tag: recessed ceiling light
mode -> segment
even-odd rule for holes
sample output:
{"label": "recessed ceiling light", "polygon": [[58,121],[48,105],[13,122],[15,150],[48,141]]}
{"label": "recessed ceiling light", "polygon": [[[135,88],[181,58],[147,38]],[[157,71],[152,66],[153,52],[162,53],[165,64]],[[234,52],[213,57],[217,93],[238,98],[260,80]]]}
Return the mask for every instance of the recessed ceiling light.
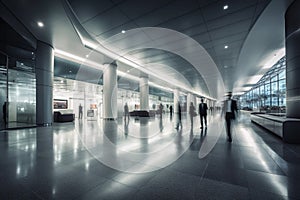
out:
{"label": "recessed ceiling light", "polygon": [[69,72],[71,73],[73,71],[70,70]]}
{"label": "recessed ceiling light", "polygon": [[90,56],[88,55],[84,56],[87,58]]}
{"label": "recessed ceiling light", "polygon": [[228,68],[229,67],[225,65],[224,68]]}
{"label": "recessed ceiling light", "polygon": [[130,70],[127,70],[127,72],[130,72]]}
{"label": "recessed ceiling light", "polygon": [[124,30],[121,31],[123,34],[127,32]]}
{"label": "recessed ceiling light", "polygon": [[224,48],[227,49],[228,47],[228,45],[225,45]]}
{"label": "recessed ceiling light", "polygon": [[22,62],[21,65],[24,65]]}
{"label": "recessed ceiling light", "polygon": [[39,21],[38,20],[37,25],[40,27],[44,27],[44,26],[43,22]]}
{"label": "recessed ceiling light", "polygon": [[228,5],[224,5],[223,8],[224,10],[228,9],[229,6]]}

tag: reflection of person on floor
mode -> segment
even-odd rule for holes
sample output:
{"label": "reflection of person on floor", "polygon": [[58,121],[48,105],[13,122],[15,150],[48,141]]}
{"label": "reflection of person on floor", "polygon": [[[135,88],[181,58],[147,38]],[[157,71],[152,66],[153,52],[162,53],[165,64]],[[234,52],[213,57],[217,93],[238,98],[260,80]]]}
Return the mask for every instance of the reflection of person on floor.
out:
{"label": "reflection of person on floor", "polygon": [[129,120],[126,121],[125,119],[124,126],[124,134],[126,138],[127,138],[129,130],[128,128],[129,126]]}
{"label": "reflection of person on floor", "polygon": [[201,129],[201,137],[206,136],[207,132],[207,127],[203,128],[205,129]]}
{"label": "reflection of person on floor", "polygon": [[81,104],[79,106],[79,119],[82,119],[83,112],[83,108]]}
{"label": "reflection of person on floor", "polygon": [[163,122],[162,117],[160,117],[159,122],[160,133],[161,132],[162,132],[164,127],[163,126]]}
{"label": "reflection of person on floor", "polygon": [[230,91],[227,96],[227,100],[225,100],[222,114],[225,113],[226,126],[228,141],[231,142],[232,142],[231,125],[231,121],[235,119],[235,115],[237,112],[237,103],[236,101],[231,99],[232,95],[232,94]]}
{"label": "reflection of person on floor", "polygon": [[129,104],[125,103],[124,108],[124,118],[125,122],[127,119],[129,122],[129,110],[128,105]]}
{"label": "reflection of person on floor", "polygon": [[178,131],[180,125],[181,129],[182,129],[181,114],[181,109],[180,102],[178,102],[178,111],[177,109],[178,115],[177,124],[176,128]]}

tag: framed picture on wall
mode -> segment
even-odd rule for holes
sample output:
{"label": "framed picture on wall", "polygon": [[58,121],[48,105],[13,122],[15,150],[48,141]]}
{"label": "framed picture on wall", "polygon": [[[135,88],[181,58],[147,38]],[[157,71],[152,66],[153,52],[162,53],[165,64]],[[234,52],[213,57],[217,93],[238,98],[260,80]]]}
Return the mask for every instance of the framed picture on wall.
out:
{"label": "framed picture on wall", "polygon": [[90,109],[97,109],[97,104],[90,104]]}
{"label": "framed picture on wall", "polygon": [[68,100],[56,99],[54,99],[54,104],[53,102],[54,108],[55,109],[67,109],[68,107]]}

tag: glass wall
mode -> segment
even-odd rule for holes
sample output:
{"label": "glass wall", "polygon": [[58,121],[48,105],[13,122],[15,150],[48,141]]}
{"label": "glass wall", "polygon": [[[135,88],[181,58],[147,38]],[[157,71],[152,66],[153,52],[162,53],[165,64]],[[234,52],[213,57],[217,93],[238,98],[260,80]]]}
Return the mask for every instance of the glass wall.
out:
{"label": "glass wall", "polygon": [[8,127],[16,127],[21,126],[21,127],[29,125],[34,125],[36,122],[36,85],[35,74],[33,73],[9,69],[8,76],[8,103],[9,101],[8,108]]}
{"label": "glass wall", "polygon": [[[284,69],[283,71],[279,73],[278,78],[279,78],[278,85],[278,91],[279,105],[281,109],[283,109],[285,108],[286,104],[286,70]],[[283,111],[285,110],[281,110]]]}
{"label": "glass wall", "polygon": [[1,118],[0,129],[9,128],[23,127],[34,126],[36,123],[36,82],[34,70],[34,60],[28,60],[18,59],[8,56],[4,58],[6,59],[1,58],[0,71],[0,90]]}
{"label": "glass wall", "polygon": [[286,109],[286,80],[285,57],[283,57],[267,72],[253,88],[246,93],[240,97],[241,101],[240,100],[242,109],[249,110],[253,110],[262,111],[270,113],[277,113],[279,112],[284,113]]}
{"label": "glass wall", "polygon": [[4,53],[3,55],[0,51],[0,107],[1,110],[0,115],[0,130],[4,129],[6,125],[7,117],[6,119],[7,113],[6,103],[7,101],[7,57]]}

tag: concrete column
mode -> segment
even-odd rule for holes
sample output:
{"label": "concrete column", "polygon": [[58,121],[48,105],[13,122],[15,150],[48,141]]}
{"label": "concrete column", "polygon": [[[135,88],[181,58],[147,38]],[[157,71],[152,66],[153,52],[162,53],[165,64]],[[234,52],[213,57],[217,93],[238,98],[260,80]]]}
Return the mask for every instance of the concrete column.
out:
{"label": "concrete column", "polygon": [[104,64],[103,77],[103,119],[111,120],[115,120],[117,117],[117,73],[116,68],[117,70],[117,64],[115,63],[110,63],[108,64]]}
{"label": "concrete column", "polygon": [[197,102],[196,97],[197,96],[193,95],[192,101],[194,105],[196,110],[197,110]]}
{"label": "concrete column", "polygon": [[36,61],[36,124],[39,126],[51,126],[53,121],[53,82],[54,60],[54,54],[53,47],[43,42],[39,41],[37,42]]}
{"label": "concrete column", "polygon": [[187,113],[191,112],[190,111],[190,108],[189,110],[191,102],[193,102],[194,106],[195,106],[194,102],[193,101],[193,95],[190,93],[188,93],[187,96]]}
{"label": "concrete column", "polygon": [[285,23],[286,45],[286,77],[287,111],[287,117],[294,118],[300,118],[300,78],[299,80],[300,72],[300,47],[299,49],[300,43],[300,17],[299,13],[300,7],[300,1],[294,1],[289,7],[286,12],[285,17]]}
{"label": "concrete column", "polygon": [[139,88],[140,86],[140,110],[144,110],[148,111],[149,109],[149,83],[148,85],[149,78],[147,76],[144,76],[140,77]]}
{"label": "concrete column", "polygon": [[174,112],[174,113],[178,113],[178,103],[180,99],[179,96],[180,96],[179,91],[180,90],[175,89],[174,92],[174,100],[173,98],[174,104],[174,110],[173,108]]}

